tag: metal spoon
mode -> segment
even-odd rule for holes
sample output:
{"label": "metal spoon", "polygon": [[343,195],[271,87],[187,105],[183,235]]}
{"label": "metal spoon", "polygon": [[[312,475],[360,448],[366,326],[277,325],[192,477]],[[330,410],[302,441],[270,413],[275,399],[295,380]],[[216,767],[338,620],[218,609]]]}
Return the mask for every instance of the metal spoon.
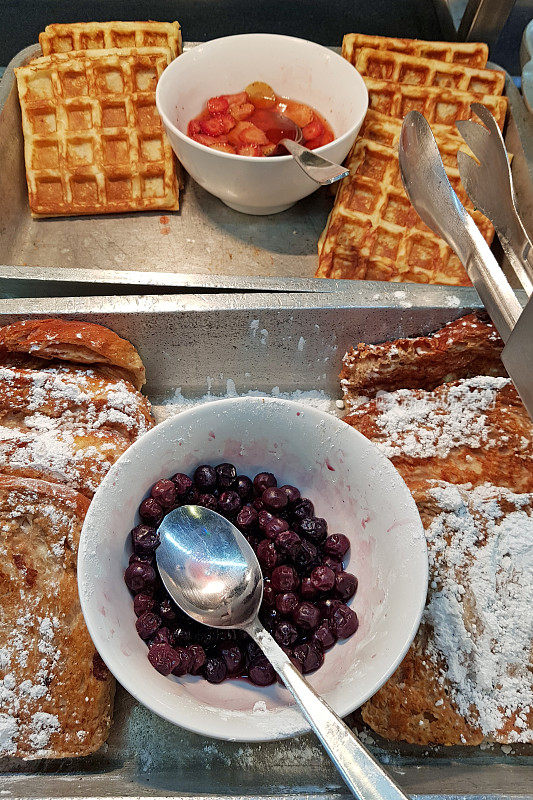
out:
{"label": "metal spoon", "polygon": [[243,535],[227,520],[215,512],[199,506],[183,506],[167,514],[159,527],[161,543],[156,552],[156,560],[165,587],[178,606],[196,621],[215,628],[245,630],[263,651],[295,699],[353,794],[363,800],[406,800],[406,796],[357,739],[354,734],[317,694],[257,619],[263,593],[263,575],[255,554]]}
{"label": "metal spoon", "polygon": [[276,115],[285,129],[294,133],[293,137],[286,137],[279,140],[278,144],[284,146],[291,154],[298,165],[312,180],[322,185],[329,185],[349,175],[349,170],[328,160],[322,156],[300,144],[303,137],[301,128],[288,117],[276,112]]}

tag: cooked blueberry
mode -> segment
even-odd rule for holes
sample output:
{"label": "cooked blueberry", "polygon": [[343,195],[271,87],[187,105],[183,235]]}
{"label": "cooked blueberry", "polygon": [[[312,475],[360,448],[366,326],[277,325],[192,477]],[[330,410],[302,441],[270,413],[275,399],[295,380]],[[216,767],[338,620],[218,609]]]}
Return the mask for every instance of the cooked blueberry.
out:
{"label": "cooked blueberry", "polygon": [[230,490],[226,490],[218,497],[218,511],[224,515],[235,516],[241,508],[241,499],[237,492]]}
{"label": "cooked blueberry", "polygon": [[134,612],[137,617],[148,611],[152,611],[155,605],[155,599],[152,594],[145,592],[140,592],[135,595],[133,603],[134,608]]}
{"label": "cooked blueberry", "polygon": [[274,637],[281,646],[289,647],[295,643],[298,636],[298,632],[294,625],[287,621],[283,620],[277,624],[274,633]]}
{"label": "cooked blueberry", "polygon": [[350,573],[345,572],[341,572],[336,575],[335,588],[336,593],[344,603],[353,597],[356,592],[358,584],[358,581],[356,577]]}
{"label": "cooked blueberry", "polygon": [[301,535],[304,536],[316,544],[321,544],[326,540],[327,534],[327,523],[323,518],[315,517],[309,517],[302,519],[299,523],[298,530]]}
{"label": "cooked blueberry", "polygon": [[280,565],[273,570],[271,578],[273,588],[278,592],[289,592],[294,590],[298,587],[299,581],[296,571],[290,565]]}
{"label": "cooked blueberry", "polygon": [[163,508],[159,502],[151,497],[149,497],[142,501],[139,507],[139,515],[144,522],[150,523],[156,526],[159,524],[163,516]]}
{"label": "cooked blueberry", "polygon": [[160,644],[164,643],[172,646],[173,642],[173,638],[171,632],[168,627],[160,627],[151,638],[149,643],[150,647],[154,644]]}
{"label": "cooked blueberry", "polygon": [[209,465],[201,465],[195,470],[193,478],[194,483],[199,490],[204,493],[213,491],[217,485],[217,474],[215,469]]}
{"label": "cooked blueberry", "polygon": [[224,646],[219,647],[219,654],[226,666],[228,676],[234,676],[240,673],[244,666],[244,657],[242,651],[238,645],[234,644],[231,644]]}
{"label": "cooked blueberry", "polygon": [[300,572],[305,574],[310,572],[318,563],[319,557],[318,551],[316,547],[312,542],[302,539],[297,553],[293,558],[295,565]]}
{"label": "cooked blueberry", "polygon": [[295,609],[292,616],[293,621],[296,626],[305,630],[312,630],[318,626],[321,616],[319,609],[313,604],[307,601],[303,601]]}
{"label": "cooked blueberry", "polygon": [[296,503],[300,499],[301,495],[299,490],[295,487],[291,485],[285,485],[280,488],[285,492],[287,497],[288,503],[292,505]]}
{"label": "cooked blueberry", "polygon": [[261,509],[258,514],[258,524],[260,529],[264,531],[269,524],[277,518],[269,511],[265,509]]}
{"label": "cooked blueberry", "polygon": [[217,483],[219,488],[222,490],[231,488],[237,477],[237,472],[235,466],[229,463],[221,463],[216,468]]}
{"label": "cooked blueberry", "polygon": [[288,504],[288,500],[286,494],[282,489],[271,486],[266,489],[261,496],[264,503],[267,508],[276,512],[277,512],[285,508]]}
{"label": "cooked blueberry", "polygon": [[264,532],[266,537],[270,539],[276,539],[278,534],[289,529],[289,525],[287,521],[283,519],[274,517],[273,519],[268,522],[264,528]]}
{"label": "cooked blueberry", "polygon": [[323,664],[324,656],[322,652],[315,645],[308,643],[296,645],[293,652],[296,659],[300,664],[302,672],[305,674],[315,671]]}
{"label": "cooked blueberry", "polygon": [[284,555],[294,560],[299,550],[301,543],[300,537],[293,530],[284,530],[277,534],[275,541],[277,550]]}
{"label": "cooked blueberry", "polygon": [[298,597],[292,592],[284,592],[277,595],[276,598],[275,605],[278,612],[283,615],[288,616],[294,611],[298,604]]}
{"label": "cooked blueberry", "polygon": [[178,496],[183,496],[192,488],[193,482],[191,478],[187,475],[183,473],[176,473],[171,479],[175,486]]}
{"label": "cooked blueberry", "polygon": [[330,619],[334,613],[342,604],[341,600],[334,598],[327,598],[327,599],[319,601],[317,605],[320,611],[322,617],[326,619]]}
{"label": "cooked blueberry", "polygon": [[160,617],[166,622],[174,622],[178,619],[178,615],[176,606],[174,602],[169,597],[165,597],[160,601],[158,612]]}
{"label": "cooked blueberry", "polygon": [[273,628],[278,621],[280,616],[275,608],[269,608],[262,606],[259,616],[261,621],[266,629],[271,632]]}
{"label": "cooked blueberry", "polygon": [[327,566],[320,565],[320,566],[315,567],[311,573],[310,578],[313,585],[318,592],[329,592],[334,586],[336,577],[334,572]]}
{"label": "cooked blueberry", "polygon": [[243,502],[249,502],[253,497],[253,483],[249,477],[243,475],[239,475],[236,479],[233,487],[235,491],[237,491]]}
{"label": "cooked blueberry", "polygon": [[268,686],[275,682],[276,678],[276,674],[274,669],[268,660],[265,656],[260,656],[250,663],[248,669],[248,675],[251,682],[259,686]]}
{"label": "cooked blueberry", "polygon": [[140,524],[131,531],[131,535],[134,552],[138,555],[153,555],[153,554],[160,543],[160,538],[155,528],[144,524]]}
{"label": "cooked blueberry", "polygon": [[175,650],[177,657],[177,662],[171,674],[180,677],[190,672],[192,661],[192,654],[188,648],[177,646]]}
{"label": "cooked blueberry", "polygon": [[136,628],[139,635],[142,639],[148,639],[155,634],[161,624],[161,620],[158,615],[150,611],[149,610],[136,619]]}
{"label": "cooked blueberry", "polygon": [[359,623],[356,613],[350,608],[347,605],[341,604],[335,611],[330,618],[332,627],[338,638],[347,638],[356,632]]}
{"label": "cooked blueberry", "polygon": [[137,593],[153,586],[156,579],[156,573],[152,566],[147,563],[137,562],[129,565],[125,571],[124,575],[124,579],[127,586],[132,592]]}
{"label": "cooked blueberry", "polygon": [[199,494],[197,501],[197,505],[207,508],[214,511],[218,511],[218,499],[212,494],[207,493]]}
{"label": "cooked blueberry", "polygon": [[314,515],[314,505],[309,499],[305,498],[301,498],[294,503],[292,510],[292,514],[295,520],[301,521]]}
{"label": "cooked blueberry", "polygon": [[276,592],[269,581],[268,584],[265,578],[265,583],[263,591],[263,604],[269,607],[273,607],[275,604]]}
{"label": "cooked blueberry", "polygon": [[256,497],[252,502],[253,507],[259,512],[265,509],[265,507],[261,497]]}
{"label": "cooked blueberry", "polygon": [[258,474],[254,477],[253,484],[255,492],[258,496],[261,496],[265,490],[270,487],[277,487],[277,481],[275,477],[272,473],[263,472]]}
{"label": "cooked blueberry", "polygon": [[152,498],[158,501],[163,508],[164,509],[170,509],[176,504],[177,498],[177,491],[176,486],[172,480],[164,479],[158,481],[152,486],[151,493]]}
{"label": "cooked blueberry", "polygon": [[129,559],[129,564],[138,563],[147,563],[153,566],[154,560],[153,554],[140,554],[132,553]]}
{"label": "cooked blueberry", "polygon": [[256,554],[261,565],[265,570],[270,571],[274,569],[278,561],[278,555],[274,543],[268,539],[264,539],[258,543]]}
{"label": "cooked blueberry", "polygon": [[343,571],[343,565],[341,560],[330,555],[326,555],[322,560],[322,564],[328,567],[333,570],[336,574]]}
{"label": "cooked blueberry", "polygon": [[317,591],[313,583],[309,577],[307,577],[302,579],[300,586],[300,594],[303,600],[311,600],[317,596]]}
{"label": "cooked blueberry", "polygon": [[318,649],[326,650],[333,646],[336,640],[336,637],[328,620],[323,620],[313,633],[311,640],[311,643],[315,645]]}
{"label": "cooked blueberry", "polygon": [[189,672],[193,675],[197,675],[201,672],[206,660],[206,655],[202,645],[192,644],[186,648],[189,658]]}
{"label": "cooked blueberry", "polygon": [[203,671],[204,677],[211,683],[217,684],[222,682],[227,676],[227,668],[225,662],[219,657],[211,656],[206,659]]}
{"label": "cooked blueberry", "polygon": [[258,511],[251,505],[245,505],[240,510],[237,515],[236,521],[237,525],[241,530],[246,531],[250,530],[257,524],[258,518]]}
{"label": "cooked blueberry", "polygon": [[180,624],[174,628],[173,633],[174,641],[174,645],[178,645],[184,647],[185,647],[193,643],[192,642],[193,636],[191,628],[185,625]]}
{"label": "cooked blueberry", "polygon": [[174,669],[178,661],[176,653],[172,647],[167,643],[155,643],[149,648],[148,655],[148,659],[154,668],[163,675],[169,675]]}
{"label": "cooked blueberry", "polygon": [[338,558],[342,558],[351,546],[349,540],[344,534],[332,534],[334,535],[328,536],[324,544],[324,549],[327,554],[334,556]]}
{"label": "cooked blueberry", "polygon": [[200,494],[199,490],[193,485],[186,493],[182,499],[183,504],[196,505]]}

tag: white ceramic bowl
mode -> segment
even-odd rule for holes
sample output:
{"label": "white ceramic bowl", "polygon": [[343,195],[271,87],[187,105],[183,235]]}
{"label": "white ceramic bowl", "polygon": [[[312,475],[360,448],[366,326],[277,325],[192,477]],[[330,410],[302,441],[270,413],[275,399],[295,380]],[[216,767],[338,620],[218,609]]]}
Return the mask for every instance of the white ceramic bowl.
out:
{"label": "white ceramic bowl", "polygon": [[167,67],[158,82],[156,93],[156,103],[173,149],[186,170],[204,188],[235,210],[252,214],[267,214],[282,211],[317,189],[317,184],[304,174],[290,156],[258,158],[222,153],[194,141],[186,135],[188,122],[200,112],[210,97],[242,91],[251,81],[260,80],[269,83],[279,95],[309,104],[321,113],[332,126],[336,140],[316,150],[334,162],[341,163],[351,148],[367,111],[368,95],[363,79],[350,63],[327,48],[303,39],[271,34],[248,34],[221,38],[201,44],[184,53]]}
{"label": "white ceramic bowl", "polygon": [[315,504],[317,514],[327,519],[330,532],[344,533],[352,541],[348,569],[359,577],[359,587],[353,602],[361,624],[355,635],[328,651],[323,667],[308,679],[341,716],[348,714],[376,692],[400,662],[416,632],[425,601],[427,584],[427,558],[425,538],[416,506],[400,475],[372,443],[336,417],[280,399],[250,397],[217,401],[185,411],[154,428],[129,448],[111,469],[93,499],[83,527],[78,557],[78,581],[82,608],[90,634],[100,654],[120,683],[145,706],[174,723],[204,735],[230,740],[257,741],[284,738],[310,729],[286,689],[276,685],[261,689],[241,680],[230,680],[214,686],[200,677],[162,677],[147,661],[147,649],[136,633],[132,598],[122,579],[131,551],[128,532],[138,522],[137,507],[155,481],[179,471],[192,472],[200,463],[234,462],[239,472],[252,476],[262,470],[273,471],[281,481],[297,485]]}

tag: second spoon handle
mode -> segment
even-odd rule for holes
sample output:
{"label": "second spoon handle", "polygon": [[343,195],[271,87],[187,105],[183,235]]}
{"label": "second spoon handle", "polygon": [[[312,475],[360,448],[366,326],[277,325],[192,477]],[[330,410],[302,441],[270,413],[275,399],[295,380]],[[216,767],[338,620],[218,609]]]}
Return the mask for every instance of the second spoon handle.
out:
{"label": "second spoon handle", "polygon": [[313,180],[317,183],[323,185],[328,185],[337,181],[345,177],[349,174],[349,170],[344,167],[332,162],[320,155],[296,142],[289,139],[282,139],[279,143],[284,145],[294,158],[299,167]]}
{"label": "second spoon handle", "polygon": [[361,800],[407,800],[406,796],[352,732],[302,676],[273,638],[256,619],[246,630],[269,659],[272,665],[296,700],[302,711],[353,794]]}

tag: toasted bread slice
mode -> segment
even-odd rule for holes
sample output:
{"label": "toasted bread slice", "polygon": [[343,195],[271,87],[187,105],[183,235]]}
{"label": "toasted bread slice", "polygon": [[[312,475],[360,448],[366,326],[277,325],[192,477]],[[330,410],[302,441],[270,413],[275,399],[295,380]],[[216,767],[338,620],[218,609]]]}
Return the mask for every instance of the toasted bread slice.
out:
{"label": "toasted bread slice", "polygon": [[25,759],[52,758],[86,755],[98,749],[107,738],[111,719],[114,682],[95,650],[85,626],[78,598],[76,574],[77,549],[82,523],[89,504],[88,499],[68,487],[42,481],[0,476],[0,546],[2,554],[0,570],[1,592],[0,645],[0,755],[21,757]]}

